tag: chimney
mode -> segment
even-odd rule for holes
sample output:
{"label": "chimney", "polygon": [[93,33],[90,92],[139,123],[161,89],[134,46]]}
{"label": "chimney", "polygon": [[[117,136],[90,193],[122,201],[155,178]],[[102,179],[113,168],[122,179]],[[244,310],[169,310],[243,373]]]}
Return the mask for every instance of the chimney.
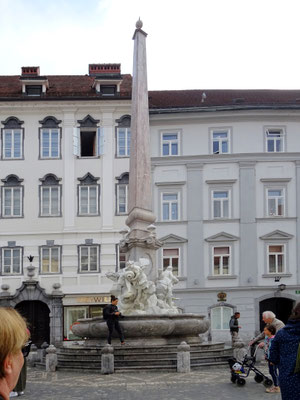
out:
{"label": "chimney", "polygon": [[22,67],[21,70],[21,76],[24,77],[35,77],[40,76],[40,68],[39,66],[37,67]]}
{"label": "chimney", "polygon": [[89,64],[89,75],[92,76],[99,76],[109,74],[115,74],[119,75],[121,72],[121,64],[117,63],[119,64]]}

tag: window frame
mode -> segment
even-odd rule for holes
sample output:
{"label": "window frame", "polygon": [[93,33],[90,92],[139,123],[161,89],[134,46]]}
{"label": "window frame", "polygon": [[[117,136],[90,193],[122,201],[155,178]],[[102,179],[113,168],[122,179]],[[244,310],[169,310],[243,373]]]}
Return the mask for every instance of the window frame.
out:
{"label": "window frame", "polygon": [[[173,270],[174,275],[178,277],[182,275],[181,258],[181,247],[179,246],[174,245],[174,246],[169,245],[167,246],[163,246],[162,251],[162,269],[165,270],[164,265],[164,261],[165,259],[169,259],[173,260],[173,258],[177,258],[178,260],[178,270],[176,274],[174,271],[174,269]],[[164,250],[178,250],[178,256],[174,257],[166,256],[164,256]],[[173,266],[173,262],[172,264],[168,264],[170,265],[174,268]]]}
{"label": "window frame", "polygon": [[[15,160],[24,160],[24,128],[18,127],[5,127],[1,129],[1,134],[2,160],[6,161]],[[5,132],[8,131],[12,131],[13,135],[13,139],[15,136],[15,131],[20,131],[20,156],[18,157],[13,156],[9,157],[5,157]],[[12,140],[11,154],[12,152],[13,154],[14,144],[14,140]]]}
{"label": "window frame", "polygon": [[[181,204],[180,194],[181,194],[179,190],[173,190],[169,189],[171,190],[162,190],[160,193],[160,198],[161,196],[160,202],[161,214],[160,212],[162,222],[173,222],[171,223],[177,222],[181,220],[180,216],[181,208]],[[168,201],[169,207],[169,219],[164,219],[164,203],[163,196],[166,195],[177,195],[177,202],[176,200],[177,207],[177,219],[170,219],[170,215],[172,218],[172,207],[173,201]]]}
{"label": "window frame", "polygon": [[[266,243],[266,249],[267,255],[266,253],[267,259],[267,274],[270,275],[283,275],[287,274],[287,243],[281,242],[270,242]],[[274,272],[270,272],[270,255],[275,255],[275,254],[279,255],[280,254],[284,255],[283,256],[283,271],[279,272],[278,269],[278,259],[276,256],[276,261],[275,265],[276,271]],[[272,246],[282,246],[283,248],[283,252],[279,253],[272,253],[268,250]]]}
{"label": "window frame", "polygon": [[[128,158],[130,157],[131,139],[131,127],[121,126],[117,126],[116,129],[116,157],[119,158]],[[125,130],[125,155],[121,155],[120,153],[119,138],[119,130]],[[128,144],[128,132],[130,137]]]}
{"label": "window frame", "polygon": [[[129,183],[117,183],[116,186],[116,215],[120,216],[124,215],[128,215],[128,195]],[[120,187],[125,187],[125,210],[124,212],[120,212],[119,205],[120,207],[120,199],[119,195]]]}
{"label": "window frame", "polygon": [[[215,277],[231,276],[232,274],[232,256],[233,258],[232,249],[232,245],[230,244],[212,244],[211,248],[212,254],[212,276]],[[219,266],[220,272],[219,274],[215,274],[215,265],[214,260],[215,256],[214,251],[215,248],[224,248],[222,247],[227,247],[229,248],[229,252],[226,254],[219,256],[222,260],[224,256],[228,256],[228,273],[224,274],[223,272],[223,260],[222,262],[222,265]],[[222,274],[221,272],[222,270]]]}
{"label": "window frame", "polygon": [[[268,153],[282,153],[286,152],[286,128],[283,126],[265,126],[264,129],[264,140],[265,152]],[[268,148],[268,135],[269,131],[280,131],[281,133],[280,137],[281,139],[282,150],[278,151],[277,151],[275,142],[276,142],[275,136],[273,142],[275,144],[274,149],[273,151],[269,151]]]}
{"label": "window frame", "polygon": [[[2,205],[1,209],[2,213],[1,217],[4,219],[15,218],[23,218],[24,214],[23,210],[24,204],[23,193],[24,193],[22,185],[5,185],[1,187],[1,194]],[[20,189],[20,215],[16,215],[12,214],[8,215],[5,215],[5,192],[8,190],[12,190],[13,194],[16,189]],[[11,198],[11,203],[10,208],[13,209],[14,207],[14,194]]]}
{"label": "window frame", "polygon": [[226,304],[219,304],[221,305],[216,305],[211,307],[209,313],[210,315],[211,331],[218,331],[216,332],[223,331],[230,331],[229,323],[230,319],[227,321],[228,328],[224,328],[224,323],[226,323],[224,319],[224,314],[225,313],[221,312],[221,322],[224,322],[220,325],[223,327],[219,329],[217,328],[213,328],[213,315],[214,311],[212,310],[221,309],[223,312],[224,308],[232,310],[231,311],[231,317],[234,313],[234,308]]}
{"label": "window frame", "polygon": [[[124,269],[126,266],[126,252],[124,252],[120,251],[120,245],[118,244],[116,244],[116,272],[117,272]],[[121,262],[120,258],[121,254],[124,255],[125,255],[125,261],[122,260]],[[120,267],[122,261],[123,264],[123,262],[125,263],[124,267]]]}
{"label": "window frame", "polygon": [[[89,244],[84,243],[86,244],[81,244],[77,246],[78,248],[78,273],[81,274],[87,274],[100,273],[101,271],[101,259],[100,261],[101,253],[101,246],[98,244],[93,243]],[[97,249],[96,255],[97,253],[97,270],[90,271],[90,248],[94,247]],[[81,262],[81,254],[82,248],[88,248],[88,270],[86,271],[82,271]]]}
{"label": "window frame", "polygon": [[[163,157],[177,157],[181,155],[181,138],[182,134],[181,130],[175,130],[171,129],[169,130],[164,130],[160,131],[160,156]],[[163,136],[168,134],[173,135],[177,134],[177,139],[175,140],[173,139],[168,141],[168,147],[169,151],[167,155],[163,155],[163,149],[164,141]],[[172,152],[172,145],[173,143],[177,143],[177,154],[171,154]]]}
{"label": "window frame", "polygon": [[[100,185],[98,184],[93,183],[89,184],[79,184],[78,187],[78,216],[84,217],[88,217],[99,216],[100,214]],[[88,213],[82,213],[81,210],[81,201],[82,203],[81,196],[81,189],[84,188],[88,188]],[[90,206],[90,202],[89,204],[90,198],[90,188],[96,188],[96,213],[93,213],[89,212]]]}
{"label": "window frame", "polygon": [[[286,188],[281,186],[282,187],[273,187],[267,186],[265,189],[265,193],[266,203],[265,208],[266,206],[266,216],[270,218],[281,218],[286,216]],[[274,214],[270,214],[269,200],[274,199],[275,201],[276,213]],[[283,211],[282,215],[278,214],[278,210],[279,206],[278,201],[279,197],[283,199]],[[282,191],[282,195],[281,196],[269,197],[269,191],[277,191]]]}
{"label": "window frame", "polygon": [[[232,204],[231,195],[231,188],[217,188],[213,187],[215,188],[211,188],[211,219],[215,220],[222,219],[230,219],[231,217],[231,209],[232,207],[231,202]],[[214,215],[214,209],[215,201],[219,201],[221,203],[220,206],[220,213],[221,213],[220,217],[218,217]],[[219,199],[215,199],[214,196],[215,192],[227,192],[227,198],[223,200],[222,198]],[[224,216],[224,201],[227,200],[228,202],[228,216]]]}
{"label": "window frame", "polygon": [[[230,154],[232,153],[231,148],[231,131],[232,129],[228,127],[213,127],[211,128],[210,129],[210,154],[214,155],[225,154]],[[223,152],[222,149],[222,141],[225,141],[223,140],[217,140],[219,144],[219,151],[218,153],[213,151],[214,143],[214,134],[223,133],[227,132],[227,137],[226,139],[228,152]],[[221,147],[221,152],[220,150]],[[220,144],[221,142],[221,146]]]}
{"label": "window frame", "polygon": [[[1,248],[1,271],[0,275],[3,276],[19,276],[24,274],[23,269],[23,264],[24,248],[21,246],[4,246],[2,247]],[[16,273],[4,273],[4,251],[7,250],[19,250],[20,252],[20,272]],[[11,265],[11,271],[12,269],[12,263]]]}
{"label": "window frame", "polygon": [[[62,132],[62,128],[58,127],[48,127],[44,126],[46,127],[40,127],[39,130],[39,159],[42,160],[55,160],[60,159],[62,158],[61,153],[61,148]],[[56,156],[51,156],[51,151],[52,147],[51,142],[52,135],[52,131],[56,131],[54,130],[58,131],[58,155]],[[43,134],[45,130],[49,130],[49,156],[43,156],[43,142],[44,144],[43,138]]]}
{"label": "window frame", "polygon": [[[42,275],[57,275],[62,273],[62,247],[63,246],[54,244],[52,245],[45,245],[39,246],[39,274]],[[51,272],[50,269],[51,265],[50,261],[52,258],[50,255],[52,251],[52,249],[58,249],[58,272]],[[44,249],[48,249],[49,250],[49,272],[43,272],[42,269],[43,265],[43,261],[42,254]]]}

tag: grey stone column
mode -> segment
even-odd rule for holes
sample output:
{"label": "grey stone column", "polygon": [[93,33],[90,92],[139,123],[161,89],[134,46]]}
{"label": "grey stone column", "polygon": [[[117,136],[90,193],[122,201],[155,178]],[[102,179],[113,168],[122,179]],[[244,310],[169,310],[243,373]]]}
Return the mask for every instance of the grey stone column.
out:
{"label": "grey stone column", "polygon": [[239,265],[240,269],[240,285],[245,286],[250,286],[257,285],[258,268],[257,263],[258,259],[257,254],[257,239],[256,216],[256,189],[255,166],[255,162],[251,161],[239,162],[240,172],[240,261]]}
{"label": "grey stone column", "polygon": [[190,371],[190,346],[185,342],[181,342],[179,346],[177,348],[177,372],[180,373],[189,373]]}
{"label": "grey stone column", "polygon": [[296,270],[297,278],[296,276],[297,281],[296,281],[299,286],[300,282],[300,160],[296,161],[296,218],[297,216],[296,223],[296,246],[297,256],[296,254],[297,260],[297,266]]}
{"label": "grey stone column", "polygon": [[49,372],[55,372],[57,367],[58,362],[56,353],[57,349],[52,345],[50,345],[46,350],[46,371]]}
{"label": "grey stone column", "polygon": [[104,374],[110,374],[114,373],[114,349],[110,344],[106,344],[101,351],[101,373]]}
{"label": "grey stone column", "polygon": [[187,262],[187,280],[188,288],[204,287],[205,278],[204,273],[203,235],[203,164],[199,163],[188,163],[187,167],[187,231],[188,242],[187,249],[188,247]]}
{"label": "grey stone column", "polygon": [[155,281],[158,276],[155,251],[162,245],[156,238],[154,227],[148,228],[154,222],[156,218],[152,211],[151,163],[150,154],[149,108],[148,103],[147,74],[146,49],[146,38],[147,34],[142,30],[142,22],[139,20],[136,24],[136,29],[133,37],[134,43],[133,69],[132,92],[131,121],[131,132],[129,182],[129,194],[128,207],[129,213],[126,223],[130,230],[128,234],[120,244],[121,248],[127,252],[126,256],[127,260],[138,261],[140,257],[149,259],[149,266],[145,271],[149,279]]}

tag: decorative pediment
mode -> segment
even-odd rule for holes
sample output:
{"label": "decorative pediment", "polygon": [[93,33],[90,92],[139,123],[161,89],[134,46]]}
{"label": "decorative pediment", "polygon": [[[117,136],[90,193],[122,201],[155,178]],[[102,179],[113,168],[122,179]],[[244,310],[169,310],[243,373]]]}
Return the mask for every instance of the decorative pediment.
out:
{"label": "decorative pediment", "polygon": [[119,184],[128,184],[129,182],[129,173],[127,172],[125,172],[120,175],[121,176],[116,177],[116,180],[120,181],[119,182]]}
{"label": "decorative pediment", "polygon": [[62,121],[57,119],[53,116],[47,116],[42,120],[38,122],[44,127],[42,128],[54,128],[58,127],[58,126]]}
{"label": "decorative pediment", "polygon": [[5,121],[1,121],[5,128],[9,129],[20,128],[24,121],[19,120],[17,117],[11,116],[12,117],[8,117]]}
{"label": "decorative pediment", "polygon": [[62,178],[58,178],[55,174],[48,173],[50,174],[46,174],[43,178],[38,179],[42,182],[43,185],[57,185],[61,179]]}
{"label": "decorative pediment", "polygon": [[11,174],[6,177],[6,178],[1,180],[5,185],[10,186],[17,186],[21,184],[22,181],[23,183],[23,179],[20,179],[17,175]]}
{"label": "decorative pediment", "polygon": [[100,179],[99,177],[95,177],[90,173],[89,172],[82,177],[83,178],[78,178],[78,180],[79,180],[81,184],[85,184],[87,185],[92,184],[96,184],[99,179]]}
{"label": "decorative pediment", "polygon": [[121,127],[130,127],[131,123],[131,116],[129,115],[123,115],[121,118],[116,120],[116,123],[118,123],[118,126]]}
{"label": "decorative pediment", "polygon": [[177,243],[183,243],[187,242],[187,239],[181,237],[173,234],[169,234],[159,239],[159,241],[163,242],[164,244],[168,244],[168,243],[172,244]]}
{"label": "decorative pediment", "polygon": [[208,242],[223,242],[234,241],[239,240],[239,237],[235,236],[225,232],[221,232],[217,234],[209,237],[205,239]]}
{"label": "decorative pediment", "polygon": [[100,120],[97,120],[92,117],[93,116],[87,115],[83,120],[79,120],[77,121],[80,125],[80,127],[96,127]]}
{"label": "decorative pediment", "polygon": [[294,237],[295,236],[288,233],[284,232],[280,230],[276,230],[269,233],[260,237],[260,239],[265,240],[288,240]]}

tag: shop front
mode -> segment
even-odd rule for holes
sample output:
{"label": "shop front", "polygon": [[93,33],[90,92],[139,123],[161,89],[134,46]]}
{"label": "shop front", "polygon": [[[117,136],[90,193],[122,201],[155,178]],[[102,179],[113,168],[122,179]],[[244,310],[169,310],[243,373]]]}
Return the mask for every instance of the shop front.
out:
{"label": "shop front", "polygon": [[88,318],[101,317],[103,313],[103,309],[106,305],[110,303],[110,295],[106,294],[102,294],[98,295],[75,295],[69,296],[67,294],[63,300],[63,305],[64,311],[63,315],[64,320],[63,325],[63,335],[64,341],[77,340],[81,338],[79,338],[73,334],[71,329],[73,324],[75,324],[79,319]]}

